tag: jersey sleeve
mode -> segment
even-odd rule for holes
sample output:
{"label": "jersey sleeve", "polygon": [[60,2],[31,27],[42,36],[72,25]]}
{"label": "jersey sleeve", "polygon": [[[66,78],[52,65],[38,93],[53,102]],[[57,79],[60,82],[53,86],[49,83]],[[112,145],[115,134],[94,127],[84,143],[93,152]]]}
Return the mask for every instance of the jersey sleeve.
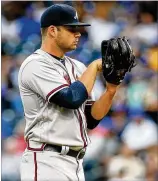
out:
{"label": "jersey sleeve", "polygon": [[38,61],[32,61],[27,64],[24,68],[22,72],[21,79],[22,84],[27,88],[30,89],[39,95],[44,99],[49,102],[50,98],[57,92],[64,88],[68,87],[69,85],[62,75],[52,66],[44,62],[41,62],[37,60]]}

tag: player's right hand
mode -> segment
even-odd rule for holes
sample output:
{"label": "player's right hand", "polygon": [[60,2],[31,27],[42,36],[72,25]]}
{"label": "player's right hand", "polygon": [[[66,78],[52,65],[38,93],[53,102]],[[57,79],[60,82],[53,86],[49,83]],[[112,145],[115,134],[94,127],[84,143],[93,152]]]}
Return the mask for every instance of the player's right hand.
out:
{"label": "player's right hand", "polygon": [[92,63],[96,66],[97,70],[97,72],[101,72],[102,70],[102,59],[97,59],[98,60],[94,60]]}

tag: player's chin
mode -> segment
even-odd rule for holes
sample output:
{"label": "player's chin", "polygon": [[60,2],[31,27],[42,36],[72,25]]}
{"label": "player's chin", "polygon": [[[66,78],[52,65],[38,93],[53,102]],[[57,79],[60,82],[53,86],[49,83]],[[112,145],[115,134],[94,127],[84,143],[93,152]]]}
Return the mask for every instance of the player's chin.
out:
{"label": "player's chin", "polygon": [[67,49],[68,51],[72,51],[76,49],[77,48],[77,44],[72,44],[68,46]]}
{"label": "player's chin", "polygon": [[75,50],[77,47],[77,45],[73,45],[69,48],[72,50]]}
{"label": "player's chin", "polygon": [[75,50],[78,46],[78,43],[76,43],[73,45],[73,46]]}

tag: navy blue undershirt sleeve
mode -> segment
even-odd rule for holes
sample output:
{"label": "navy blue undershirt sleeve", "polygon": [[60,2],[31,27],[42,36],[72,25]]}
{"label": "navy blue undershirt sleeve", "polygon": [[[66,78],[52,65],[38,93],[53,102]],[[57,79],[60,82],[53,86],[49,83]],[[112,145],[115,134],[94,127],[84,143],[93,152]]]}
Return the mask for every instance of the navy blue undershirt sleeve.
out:
{"label": "navy blue undershirt sleeve", "polygon": [[59,91],[50,98],[50,102],[54,103],[62,107],[64,107],[70,109],[77,109],[85,102],[88,97],[88,93],[85,87],[82,82],[78,81],[75,81],[75,82],[71,84],[68,88],[65,88]]}
{"label": "navy blue undershirt sleeve", "polygon": [[96,126],[97,128],[97,126],[100,122],[102,120],[97,120],[92,117],[91,113],[91,109],[92,105],[86,105],[85,108],[85,112],[87,123],[87,128],[90,129],[94,129]]}

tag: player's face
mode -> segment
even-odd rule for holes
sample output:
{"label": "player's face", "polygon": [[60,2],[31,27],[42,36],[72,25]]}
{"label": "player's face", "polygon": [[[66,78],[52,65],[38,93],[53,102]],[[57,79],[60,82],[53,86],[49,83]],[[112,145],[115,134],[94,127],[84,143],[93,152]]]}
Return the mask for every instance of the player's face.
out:
{"label": "player's face", "polygon": [[82,28],[77,27],[65,26],[59,26],[61,27],[57,27],[58,31],[56,38],[56,42],[59,47],[66,52],[73,50],[75,50],[77,47],[78,41],[79,43],[79,39],[81,35],[80,33],[81,29]]}

